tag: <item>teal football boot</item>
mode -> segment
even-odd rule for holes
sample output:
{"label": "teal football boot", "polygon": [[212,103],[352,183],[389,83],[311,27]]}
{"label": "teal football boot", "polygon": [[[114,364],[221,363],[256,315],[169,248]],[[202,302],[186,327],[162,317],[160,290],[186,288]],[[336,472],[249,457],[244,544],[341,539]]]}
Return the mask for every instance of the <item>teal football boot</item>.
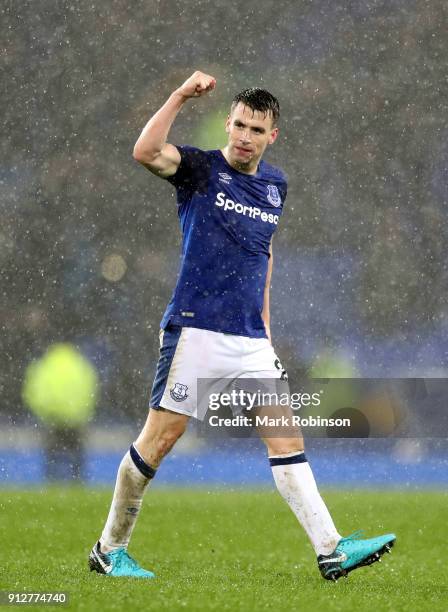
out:
{"label": "teal football boot", "polygon": [[385,552],[390,553],[396,539],[395,534],[389,534],[369,539],[362,539],[359,537],[362,532],[358,531],[353,534],[340,540],[334,551],[329,556],[322,555],[318,556],[318,564],[320,572],[325,579],[335,581],[342,576],[347,577],[349,572],[360,567],[370,565],[377,561],[381,561],[381,557]]}
{"label": "teal football boot", "polygon": [[137,562],[128,554],[126,549],[122,547],[106,553],[101,552],[99,540],[90,553],[88,562],[91,571],[95,571],[101,574],[114,577],[148,578],[155,578],[154,573],[141,568]]}

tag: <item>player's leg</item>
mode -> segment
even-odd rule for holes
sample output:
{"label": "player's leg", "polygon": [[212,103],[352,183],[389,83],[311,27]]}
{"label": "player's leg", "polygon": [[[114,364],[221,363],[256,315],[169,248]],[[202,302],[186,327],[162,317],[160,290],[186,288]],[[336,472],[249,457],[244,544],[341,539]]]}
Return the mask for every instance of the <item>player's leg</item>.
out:
{"label": "player's leg", "polygon": [[[310,466],[305,456],[303,439],[298,427],[291,427],[286,437],[272,437],[266,432],[259,432],[266,446],[275,483],[279,492],[288,504],[307,534],[317,555],[328,555],[335,549],[341,537],[336,528],[329,512],[319,492]],[[291,415],[291,410],[280,407],[274,410],[276,416],[280,414]]]}
{"label": "player's leg", "polygon": [[114,576],[130,576],[150,578],[153,574],[142,569],[138,565],[126,552],[142,503],[144,494],[160,463],[186,429],[189,417],[182,414],[178,414],[165,410],[157,410],[151,409],[146,422],[139,436],[122,459],[118,471],[114,493],[108,517],[100,539],[92,551],[89,560],[90,569]]}
{"label": "player's leg", "polygon": [[[257,425],[257,432],[266,445],[275,482],[279,492],[289,505],[309,537],[317,555],[332,553],[341,537],[335,526],[327,508],[319,493],[312,471],[305,457],[303,439],[299,427],[293,423],[293,412],[289,406],[276,405],[275,400],[273,405],[264,404],[255,411],[260,423],[265,416],[269,423],[283,423],[279,426]],[[289,393],[287,374],[268,339],[253,339],[246,344],[247,350],[244,360],[245,371],[242,376],[243,380],[239,382],[249,388],[254,385],[266,392],[267,399],[271,394],[275,399]]]}
{"label": "player's leg", "polygon": [[160,463],[186,429],[189,417],[164,410],[158,410],[150,409],[146,422],[140,434],[123,458],[119,468],[112,504],[107,521],[100,540],[103,553],[119,547],[127,547],[142,504],[143,495],[150,482],[155,475]]}
{"label": "player's leg", "polygon": [[319,570],[325,579],[335,580],[355,569],[379,561],[382,554],[391,550],[396,538],[393,533],[369,539],[361,539],[357,533],[343,539],[337,531],[327,508],[319,493],[313,474],[305,456],[303,440],[298,431],[297,435],[285,438],[262,434],[262,438],[267,447],[269,459],[275,481],[278,489],[296,516],[308,535],[316,552]]}
{"label": "player's leg", "polygon": [[150,481],[154,476],[161,461],[185,430],[190,416],[196,408],[196,388],[194,383],[200,364],[197,364],[197,338],[190,339],[193,330],[169,324],[166,329],[160,333],[160,354],[150,402],[151,407],[146,423],[136,441],[125,455],[119,467],[115,489],[109,515],[100,540],[92,550],[89,560],[90,569],[110,575],[153,577],[152,573],[143,571],[127,554],[127,547],[142,504],[143,495]]}
{"label": "player's leg", "polygon": [[[299,428],[292,425],[292,412],[289,407],[277,406],[262,406],[258,411],[260,415],[266,414],[274,419],[285,416],[288,423],[286,427],[258,427],[258,433],[265,442],[275,482],[279,491],[291,508],[308,535],[317,554],[319,570],[324,578],[336,580],[354,569],[377,561],[384,552],[388,552],[396,539],[394,533],[370,539],[360,539],[356,534],[342,539],[335,526],[327,508],[319,493],[313,474],[305,456],[303,441]],[[266,387],[270,388],[273,380],[287,382],[287,376],[271,344],[265,339],[253,339],[245,345],[247,349],[244,358],[244,369],[241,377],[260,381],[262,388]],[[283,391],[280,383],[279,390]]]}

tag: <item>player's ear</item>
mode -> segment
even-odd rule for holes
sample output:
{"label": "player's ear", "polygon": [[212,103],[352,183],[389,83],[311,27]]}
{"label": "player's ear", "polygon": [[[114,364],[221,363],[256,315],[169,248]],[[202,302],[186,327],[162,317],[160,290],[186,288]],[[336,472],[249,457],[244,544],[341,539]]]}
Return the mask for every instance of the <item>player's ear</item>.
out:
{"label": "player's ear", "polygon": [[225,129],[228,134],[230,132],[230,128],[231,120],[230,115],[228,115],[226,120]]}
{"label": "player's ear", "polygon": [[273,144],[277,138],[279,131],[279,129],[277,128],[273,128],[275,129],[271,130],[269,138],[269,144]]}

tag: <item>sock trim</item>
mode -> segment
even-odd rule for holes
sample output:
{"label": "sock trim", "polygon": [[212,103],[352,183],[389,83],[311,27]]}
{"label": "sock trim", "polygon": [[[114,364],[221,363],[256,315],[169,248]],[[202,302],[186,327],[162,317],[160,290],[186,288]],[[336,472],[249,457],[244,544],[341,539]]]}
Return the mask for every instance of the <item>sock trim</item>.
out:
{"label": "sock trim", "polygon": [[137,468],[146,478],[151,479],[155,476],[157,470],[153,468],[147,464],[138,452],[134,445],[135,444],[131,444],[129,451],[132,460]]}
{"label": "sock trim", "polygon": [[307,461],[304,451],[293,455],[280,457],[270,457],[269,460],[271,467],[301,463],[306,463]]}
{"label": "sock trim", "polygon": [[293,451],[289,453],[284,453],[277,455],[272,455],[268,457],[270,458],[282,458],[296,456],[297,454],[304,453],[303,449],[302,451]]}

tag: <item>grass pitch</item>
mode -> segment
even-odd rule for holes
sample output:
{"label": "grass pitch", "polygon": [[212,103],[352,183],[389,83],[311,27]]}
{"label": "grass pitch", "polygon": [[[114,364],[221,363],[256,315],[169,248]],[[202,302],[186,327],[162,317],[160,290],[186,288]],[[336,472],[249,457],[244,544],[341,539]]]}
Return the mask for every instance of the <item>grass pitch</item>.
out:
{"label": "grass pitch", "polygon": [[346,535],[359,528],[364,528],[366,537],[394,531],[399,537],[391,555],[385,555],[382,562],[355,571],[335,584],[320,578],[312,548],[288,507],[274,490],[249,491],[233,490],[228,491],[154,488],[148,491],[129,551],[142,565],[156,573],[156,580],[114,579],[88,572],[87,557],[102,528],[113,491],[70,487],[27,490],[0,490],[0,589],[32,592],[67,591],[71,602],[65,609],[84,610],[263,610],[287,611],[318,610],[444,610],[448,610],[448,587],[446,577],[446,520],[447,494],[434,492],[327,492],[324,496],[340,530]]}

